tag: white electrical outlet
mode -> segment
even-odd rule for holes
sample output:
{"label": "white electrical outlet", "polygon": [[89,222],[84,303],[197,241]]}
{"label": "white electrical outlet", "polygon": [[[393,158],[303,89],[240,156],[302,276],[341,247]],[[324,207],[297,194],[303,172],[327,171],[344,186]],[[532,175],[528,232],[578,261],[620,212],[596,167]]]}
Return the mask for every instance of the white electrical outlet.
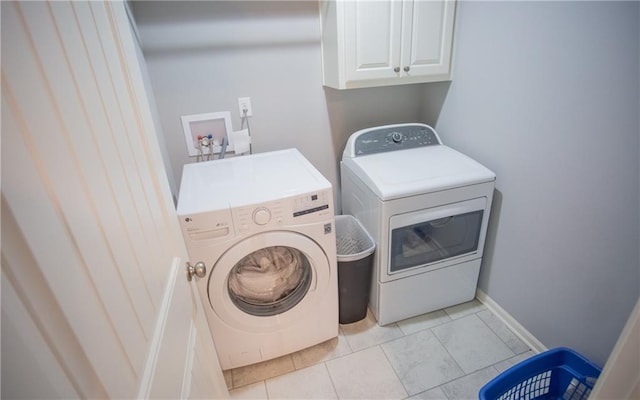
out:
{"label": "white electrical outlet", "polygon": [[[242,117],[247,116],[245,117],[250,117],[252,116],[252,112],[251,101],[250,97],[241,97],[243,98],[238,98],[238,100],[240,115]],[[245,112],[246,109],[246,114]]]}

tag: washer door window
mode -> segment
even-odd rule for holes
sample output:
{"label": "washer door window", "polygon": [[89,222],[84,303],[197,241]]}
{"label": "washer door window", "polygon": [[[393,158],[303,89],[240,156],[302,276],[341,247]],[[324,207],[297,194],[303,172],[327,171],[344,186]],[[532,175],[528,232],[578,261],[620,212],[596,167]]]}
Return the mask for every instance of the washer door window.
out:
{"label": "washer door window", "polygon": [[309,261],[305,255],[297,249],[285,246],[272,246],[257,250],[243,258],[231,269],[228,279],[228,289],[231,300],[241,310],[249,314],[257,316],[272,316],[288,311],[301,301],[307,293],[311,284],[312,272]]}
{"label": "washer door window", "polygon": [[[331,279],[335,274],[335,266],[319,244],[309,236],[298,232],[286,231],[267,231],[248,237],[230,246],[212,265],[206,291],[212,311],[228,326],[244,331],[257,332],[270,332],[280,330],[284,327],[296,324],[324,302],[332,286]],[[274,273],[260,272],[263,262],[279,265],[281,271]],[[306,227],[306,232],[310,234],[324,235],[324,223]],[[278,285],[274,283],[281,277],[286,277],[287,284]],[[297,267],[289,267],[292,263],[286,260],[296,260]],[[276,248],[284,250],[267,255]],[[282,260],[272,259],[279,253]],[[335,235],[330,238],[335,244]]]}
{"label": "washer door window", "polygon": [[392,217],[390,223],[391,231],[389,273],[393,274],[414,268],[441,262],[461,256],[478,252],[478,247],[481,240],[482,225],[486,200],[482,198],[461,203],[424,210]]}

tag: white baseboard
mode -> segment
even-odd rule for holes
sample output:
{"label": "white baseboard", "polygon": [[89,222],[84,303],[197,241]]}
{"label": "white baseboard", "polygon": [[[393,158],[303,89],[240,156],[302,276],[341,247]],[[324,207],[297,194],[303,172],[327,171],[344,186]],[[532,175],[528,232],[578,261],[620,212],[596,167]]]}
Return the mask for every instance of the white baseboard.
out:
{"label": "white baseboard", "polygon": [[547,347],[541,342],[505,310],[485,293],[481,289],[476,289],[476,298],[482,303],[508,327],[531,349],[539,353],[547,350]]}

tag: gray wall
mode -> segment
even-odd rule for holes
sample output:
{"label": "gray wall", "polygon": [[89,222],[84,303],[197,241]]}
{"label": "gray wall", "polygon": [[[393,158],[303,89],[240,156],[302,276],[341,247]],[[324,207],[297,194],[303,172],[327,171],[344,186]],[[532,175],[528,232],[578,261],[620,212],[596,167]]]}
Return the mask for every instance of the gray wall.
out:
{"label": "gray wall", "polygon": [[139,65],[148,100],[161,153],[164,167],[174,203],[177,203],[177,186],[174,172],[171,164],[165,137],[156,102],[145,59],[142,52],[140,40],[135,22],[133,17],[130,3],[125,3],[127,6],[127,13],[131,24],[131,28],[134,39],[134,44]]}
{"label": "gray wall", "polygon": [[338,163],[347,137],[358,129],[387,123],[421,121],[434,124],[445,142],[486,164],[498,174],[496,202],[479,286],[549,347],[567,344],[603,364],[639,294],[639,215],[640,203],[638,95],[639,61],[638,3],[462,2],[458,4],[453,82],[342,91],[322,88],[318,7],[316,2],[134,2],[133,7],[176,181],[179,185],[183,164],[196,160],[188,158],[180,121],[180,115],[231,110],[234,129],[240,129],[237,97],[251,96],[254,115],[251,122],[255,153],[295,146],[333,183],[337,198],[339,192]]}
{"label": "gray wall", "polygon": [[496,206],[491,220],[490,237],[479,286],[547,346],[569,345],[603,365],[639,294],[640,272],[638,251],[639,243],[639,76],[640,42],[638,2],[557,2],[462,2],[458,7],[454,78],[447,91],[443,84],[425,87],[425,118],[433,120],[444,142],[484,163],[497,174]]}
{"label": "gray wall", "polygon": [[421,116],[421,85],[344,91],[322,88],[319,7],[315,1],[274,2],[256,1],[171,2],[135,1],[132,5],[166,138],[169,156],[176,182],[181,181],[182,165],[196,160],[188,157],[180,120],[181,115],[223,111],[231,111],[233,130],[241,129],[237,97],[251,97],[254,116],[250,120],[254,153],[293,147],[298,148],[334,186],[336,201],[339,197],[339,174],[337,165],[348,136],[358,129],[389,123],[417,121]]}

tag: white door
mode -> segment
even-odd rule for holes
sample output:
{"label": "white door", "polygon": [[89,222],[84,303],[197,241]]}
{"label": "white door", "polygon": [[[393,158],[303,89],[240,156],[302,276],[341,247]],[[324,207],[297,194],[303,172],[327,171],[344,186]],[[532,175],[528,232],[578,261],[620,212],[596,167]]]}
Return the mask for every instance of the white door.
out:
{"label": "white door", "polygon": [[375,79],[386,79],[398,77],[400,56],[402,15],[402,1],[344,1],[345,21],[345,29],[346,75],[347,81],[353,81]]}
{"label": "white door", "polygon": [[119,2],[2,2],[2,398],[226,398],[227,392],[199,299],[184,277],[186,255],[159,150],[124,5]]}
{"label": "white door", "polygon": [[404,75],[411,77],[426,76],[433,76],[434,80],[438,78],[448,79],[450,71],[453,29],[455,13],[455,0],[416,0],[404,2],[404,13],[402,57],[401,66]]}
{"label": "white door", "polygon": [[601,373],[593,390],[589,396],[594,399],[640,399],[640,297],[636,303]]}

